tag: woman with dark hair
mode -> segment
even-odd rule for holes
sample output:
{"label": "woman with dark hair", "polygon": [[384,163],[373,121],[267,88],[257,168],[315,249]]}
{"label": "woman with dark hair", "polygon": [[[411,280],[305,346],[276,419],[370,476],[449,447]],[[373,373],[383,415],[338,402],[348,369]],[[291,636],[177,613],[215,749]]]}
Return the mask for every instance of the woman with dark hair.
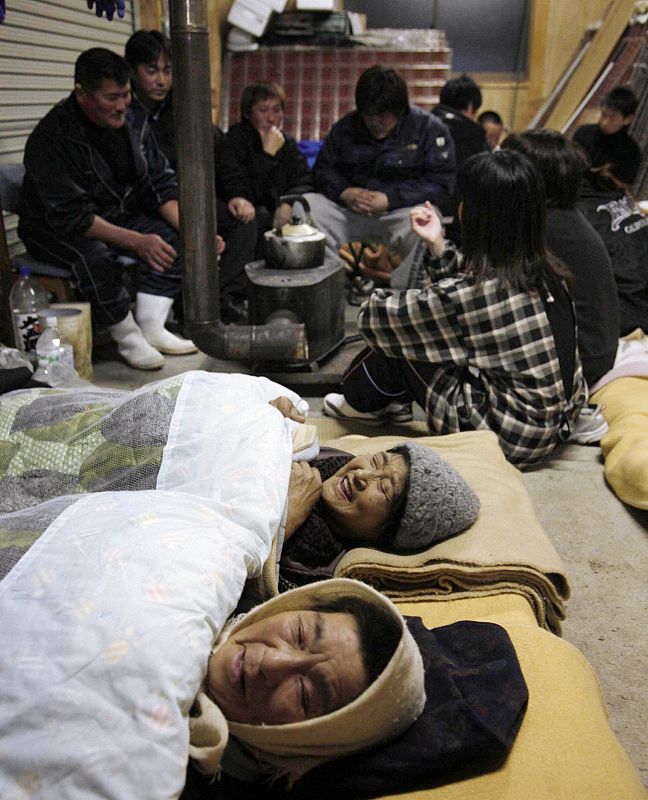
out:
{"label": "woman with dark hair", "polygon": [[532,130],[521,133],[510,134],[502,144],[502,148],[521,152],[533,162],[544,180],[547,206],[547,242],[550,249],[570,270],[574,278],[571,288],[575,306],[578,331],[578,343],[585,379],[590,386],[612,368],[617,350],[619,331],[619,309],[615,280],[610,259],[600,238],[576,206],[586,165],[584,156],[578,147],[554,130]]}
{"label": "woman with dark hair", "polygon": [[303,194],[312,190],[312,177],[304,157],[300,152],[294,139],[283,130],[286,99],[284,90],[276,83],[260,83],[245,87],[240,102],[241,120],[228,130],[222,145],[221,159],[236,164],[241,176],[240,181],[221,187],[216,175],[216,192],[227,201],[230,212],[243,223],[257,219],[258,247],[257,257],[263,257],[263,233],[272,227],[280,227],[290,221],[291,204],[279,202],[281,195]]}
{"label": "woman with dark hair", "polygon": [[327,394],[323,408],[328,415],[382,424],[388,403],[415,400],[426,409],[430,431],[441,434],[484,428],[494,431],[508,460],[522,467],[538,463],[565,439],[587,396],[577,349],[573,306],[563,282],[568,272],[547,249],[545,238],[545,200],[542,179],[527,157],[507,150],[471,156],[459,171],[462,223],[462,255],[447,247],[439,218],[430,204],[411,210],[412,228],[428,247],[420,253],[428,276],[423,289],[402,291],[376,290],[360,310],[359,329],[370,347],[357,356],[343,377],[342,394]]}

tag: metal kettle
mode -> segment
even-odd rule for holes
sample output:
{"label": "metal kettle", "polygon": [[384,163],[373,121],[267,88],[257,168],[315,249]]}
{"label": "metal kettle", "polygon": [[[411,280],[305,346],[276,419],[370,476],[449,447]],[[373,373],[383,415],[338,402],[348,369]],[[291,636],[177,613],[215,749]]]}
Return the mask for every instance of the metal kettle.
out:
{"label": "metal kettle", "polygon": [[279,203],[288,203],[292,206],[296,203],[300,203],[304,209],[301,217],[297,214],[293,213],[291,220],[280,228],[274,228],[264,234],[265,246],[265,259],[268,267],[279,269],[308,269],[320,266],[324,263],[326,235],[313,225],[309,204],[305,197],[298,195],[286,195],[279,198]]}

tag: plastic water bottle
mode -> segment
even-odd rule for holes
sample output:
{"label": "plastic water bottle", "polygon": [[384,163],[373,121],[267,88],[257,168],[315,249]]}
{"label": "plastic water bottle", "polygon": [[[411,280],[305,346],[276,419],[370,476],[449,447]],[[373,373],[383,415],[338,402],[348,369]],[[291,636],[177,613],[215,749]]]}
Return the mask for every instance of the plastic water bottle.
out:
{"label": "plastic water bottle", "polygon": [[74,364],[74,355],[73,348],[70,342],[58,329],[56,316],[46,314],[41,319],[44,329],[38,338],[36,345],[36,351],[38,368],[34,374],[33,379],[55,387],[66,384],[76,376]]}
{"label": "plastic water bottle", "polygon": [[9,295],[14,333],[15,347],[25,353],[32,361],[36,361],[36,343],[40,330],[39,325],[38,312],[49,305],[49,298],[47,292],[35,278],[31,277],[31,270],[27,267],[21,267],[19,271],[20,277],[18,281],[14,283]]}

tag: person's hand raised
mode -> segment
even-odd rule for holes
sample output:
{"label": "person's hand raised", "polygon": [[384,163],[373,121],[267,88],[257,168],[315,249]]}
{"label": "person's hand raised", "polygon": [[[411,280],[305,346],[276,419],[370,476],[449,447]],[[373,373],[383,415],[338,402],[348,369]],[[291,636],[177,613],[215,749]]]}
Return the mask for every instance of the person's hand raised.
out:
{"label": "person's hand raised", "polygon": [[292,464],[288,490],[288,503],[287,518],[285,528],[285,539],[289,538],[305,521],[321,496],[322,488],[322,481],[319,471],[305,462],[296,462]]}
{"label": "person's hand raised", "polygon": [[276,126],[274,125],[267,129],[259,131],[264,152],[272,156],[275,156],[283,146],[285,142],[285,138],[281,130]]}
{"label": "person's hand raised", "polygon": [[441,220],[434,207],[428,200],[423,206],[417,206],[411,209],[410,214],[410,220],[413,231],[428,244],[429,250],[434,257],[440,257],[443,253],[445,247],[443,226]]}

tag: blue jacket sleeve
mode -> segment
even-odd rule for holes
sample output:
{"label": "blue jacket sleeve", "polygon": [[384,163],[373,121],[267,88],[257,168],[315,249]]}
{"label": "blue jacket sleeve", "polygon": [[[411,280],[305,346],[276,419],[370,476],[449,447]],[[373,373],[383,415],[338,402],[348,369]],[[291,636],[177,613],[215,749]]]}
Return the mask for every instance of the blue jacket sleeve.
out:
{"label": "blue jacket sleeve", "polygon": [[340,123],[336,123],[328,134],[320,151],[313,167],[313,174],[315,190],[334,202],[339,202],[340,194],[352,185],[349,181],[341,172],[338,167],[340,160],[340,149],[343,139],[341,132]]}
{"label": "blue jacket sleeve", "polygon": [[453,141],[445,126],[435,121],[434,124],[428,124],[419,139],[419,146],[423,155],[423,171],[418,176],[404,179],[397,185],[386,190],[390,210],[422,204],[427,200],[437,206],[454,191],[456,176],[455,152]]}

